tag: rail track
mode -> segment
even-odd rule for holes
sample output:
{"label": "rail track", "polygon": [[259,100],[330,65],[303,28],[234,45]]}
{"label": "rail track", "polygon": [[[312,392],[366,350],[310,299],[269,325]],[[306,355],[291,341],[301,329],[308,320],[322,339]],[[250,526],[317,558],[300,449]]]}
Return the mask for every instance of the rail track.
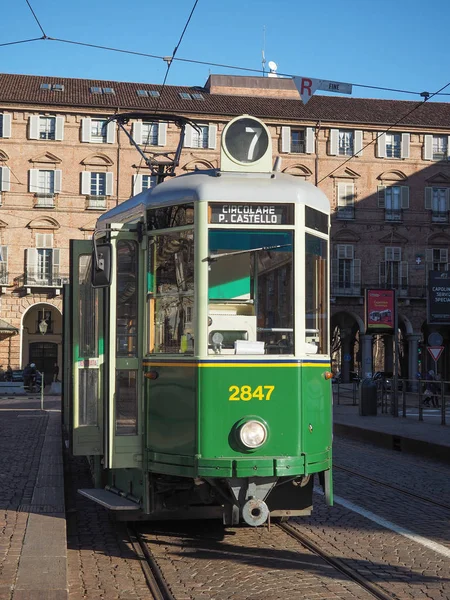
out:
{"label": "rail track", "polygon": [[333,468],[347,473],[388,489],[390,489],[408,496],[414,499],[422,501],[444,509],[450,511],[450,504],[442,503],[431,498],[414,493],[394,484],[390,484],[371,477],[365,474],[355,471],[352,469],[334,463]]}
{"label": "rail track", "polygon": [[293,526],[288,523],[278,523],[277,527],[281,529],[286,533],[297,541],[306,548],[324,560],[328,564],[354,582],[378,600],[395,600],[399,596],[389,594],[376,585],[365,578],[356,571],[350,568],[339,559],[331,556],[321,549],[317,544],[313,542],[307,537],[300,532]]}

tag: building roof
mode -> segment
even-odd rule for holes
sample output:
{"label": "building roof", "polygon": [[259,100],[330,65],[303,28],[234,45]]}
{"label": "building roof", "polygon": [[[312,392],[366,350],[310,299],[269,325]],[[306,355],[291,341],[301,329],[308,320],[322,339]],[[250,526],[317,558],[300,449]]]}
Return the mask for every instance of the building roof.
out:
{"label": "building roof", "polygon": [[[219,91],[220,79],[215,79],[215,85],[210,85],[206,88],[179,86],[165,86],[160,98],[154,97],[138,96],[137,90],[152,90],[161,92],[163,86],[154,84],[65,78],[50,76],[33,76],[2,73],[0,77],[0,105],[7,106],[13,104],[53,107],[60,110],[64,108],[105,109],[105,113],[118,110],[149,111],[173,112],[188,115],[205,115],[231,117],[243,114],[250,114],[263,119],[272,119],[280,123],[294,121],[359,124],[385,127],[393,124],[417,106],[418,101],[381,100],[334,96],[314,96],[305,106],[299,99],[264,96],[264,86],[259,85],[252,96],[252,89],[236,86],[235,92],[226,83],[229,79],[223,80],[223,91]],[[450,128],[450,103],[436,102],[425,102],[401,121],[397,129],[410,126],[428,130],[432,128],[443,130]],[[39,88],[43,83],[64,85],[63,91]],[[204,99],[184,99],[180,97],[180,93],[200,93]],[[114,93],[91,93],[90,87],[112,88]],[[241,78],[248,81],[255,78]],[[275,85],[267,83],[268,88]],[[268,83],[272,79],[264,78]],[[236,91],[243,94],[237,96]]]}

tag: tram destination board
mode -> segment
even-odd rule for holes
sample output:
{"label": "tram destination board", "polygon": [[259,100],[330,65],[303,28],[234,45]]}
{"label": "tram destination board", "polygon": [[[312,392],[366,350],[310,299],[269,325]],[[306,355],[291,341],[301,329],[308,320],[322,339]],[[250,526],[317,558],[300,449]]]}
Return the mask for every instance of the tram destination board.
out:
{"label": "tram destination board", "polygon": [[210,223],[215,224],[250,224],[265,225],[269,226],[274,225],[286,225],[293,224],[293,205],[264,204],[238,204],[210,203]]}

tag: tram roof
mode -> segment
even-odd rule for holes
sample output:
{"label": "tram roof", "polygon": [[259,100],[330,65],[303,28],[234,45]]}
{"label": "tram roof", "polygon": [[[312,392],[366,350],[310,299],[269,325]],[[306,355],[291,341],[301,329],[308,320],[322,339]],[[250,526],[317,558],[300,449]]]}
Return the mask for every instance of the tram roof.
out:
{"label": "tram roof", "polygon": [[157,208],[179,204],[213,201],[221,202],[254,203],[298,203],[310,206],[326,214],[330,214],[330,203],[325,194],[312,184],[292,175],[277,172],[265,173],[253,173],[223,172],[217,169],[197,171],[172,178],[131,198],[105,213],[99,218],[97,224],[133,222],[139,220],[148,208]]}

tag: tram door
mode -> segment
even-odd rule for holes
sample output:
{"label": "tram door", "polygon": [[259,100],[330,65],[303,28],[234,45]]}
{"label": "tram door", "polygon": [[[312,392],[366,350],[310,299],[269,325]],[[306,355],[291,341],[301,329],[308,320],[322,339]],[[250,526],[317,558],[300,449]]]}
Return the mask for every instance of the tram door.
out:
{"label": "tram door", "polygon": [[94,289],[91,284],[91,263],[92,245],[90,241],[70,240],[70,273],[71,289],[69,307],[64,316],[65,326],[65,357],[69,370],[68,385],[65,389],[69,396],[72,409],[72,450],[74,455],[99,455],[103,453],[103,380],[104,364],[103,289]]}
{"label": "tram door", "polygon": [[108,449],[105,453],[105,463],[108,468],[125,468],[142,467],[142,433],[143,421],[141,417],[142,397],[142,371],[140,367],[142,358],[142,338],[144,334],[143,319],[143,304],[140,300],[145,274],[145,252],[135,233],[123,229],[111,232],[111,240],[113,248],[112,280],[107,292],[107,314],[109,319],[108,330],[107,353],[109,366],[108,399],[108,420],[109,436]]}

